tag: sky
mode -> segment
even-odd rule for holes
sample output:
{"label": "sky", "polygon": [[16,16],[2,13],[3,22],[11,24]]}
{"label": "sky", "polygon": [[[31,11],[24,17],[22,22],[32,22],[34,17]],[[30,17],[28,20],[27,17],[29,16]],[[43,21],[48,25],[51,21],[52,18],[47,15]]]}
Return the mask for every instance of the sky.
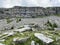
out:
{"label": "sky", "polygon": [[31,6],[35,6],[46,7],[59,6],[60,6],[60,0],[0,0],[0,7],[9,8],[15,6],[26,6],[30,7]]}

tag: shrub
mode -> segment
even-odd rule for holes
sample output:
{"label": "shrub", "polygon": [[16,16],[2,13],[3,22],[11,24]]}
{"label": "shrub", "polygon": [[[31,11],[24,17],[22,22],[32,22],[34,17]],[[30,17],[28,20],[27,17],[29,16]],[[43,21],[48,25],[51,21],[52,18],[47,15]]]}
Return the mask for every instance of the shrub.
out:
{"label": "shrub", "polygon": [[53,27],[57,28],[58,27],[56,23],[55,24],[54,22]]}
{"label": "shrub", "polygon": [[13,21],[13,20],[9,18],[6,18],[8,24],[9,23]]}
{"label": "shrub", "polygon": [[47,23],[51,28],[52,26],[52,25],[49,21],[49,19]]}
{"label": "shrub", "polygon": [[45,25],[49,26],[47,27],[52,27],[47,29],[50,30],[55,30],[53,29],[58,27],[56,24],[56,23],[51,24],[49,21],[49,19]]}

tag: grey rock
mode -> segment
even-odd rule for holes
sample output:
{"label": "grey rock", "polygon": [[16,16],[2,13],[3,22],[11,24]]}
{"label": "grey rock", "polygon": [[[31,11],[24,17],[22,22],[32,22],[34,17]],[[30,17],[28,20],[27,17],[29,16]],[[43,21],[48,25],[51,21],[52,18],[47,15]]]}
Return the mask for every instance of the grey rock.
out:
{"label": "grey rock", "polygon": [[31,41],[31,45],[35,45],[35,41]]}
{"label": "grey rock", "polygon": [[17,42],[22,43],[28,40],[30,37],[21,38],[17,37],[18,38],[14,38],[13,41],[14,42],[16,42],[19,43]]}
{"label": "grey rock", "polygon": [[48,44],[54,41],[54,40],[49,38],[44,35],[39,33],[36,33],[34,34],[35,36],[36,37],[47,44]]}

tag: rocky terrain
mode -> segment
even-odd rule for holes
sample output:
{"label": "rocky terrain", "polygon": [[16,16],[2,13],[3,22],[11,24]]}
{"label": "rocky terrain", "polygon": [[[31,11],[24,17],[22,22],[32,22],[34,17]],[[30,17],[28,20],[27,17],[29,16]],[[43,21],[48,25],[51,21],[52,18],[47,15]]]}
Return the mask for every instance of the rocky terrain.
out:
{"label": "rocky terrain", "polygon": [[6,18],[19,17],[31,17],[29,18],[33,17],[31,18],[38,17],[46,16],[53,15],[59,15],[60,13],[60,7],[49,7],[45,8],[41,7],[25,7],[19,6],[15,6],[11,8],[0,8],[0,19]]}
{"label": "rocky terrain", "polygon": [[[5,31],[4,30],[1,34],[0,32],[0,45],[60,45],[60,31],[48,30],[42,30],[38,31],[28,30],[30,29],[26,30],[23,28],[19,28],[21,29],[16,29],[8,31],[9,30]],[[20,30],[24,29],[24,31],[23,32]]]}
{"label": "rocky terrain", "polygon": [[60,16],[59,18],[60,14],[60,7],[50,7],[46,8],[40,7],[22,7],[16,6],[12,8],[0,8],[0,45],[60,45]]}
{"label": "rocky terrain", "polygon": [[56,16],[46,16],[48,17],[38,18],[13,18],[1,19],[0,22],[0,45],[60,45],[60,23],[59,25],[60,21],[60,17]]}
{"label": "rocky terrain", "polygon": [[56,16],[47,16],[49,17],[37,18],[13,18],[9,19],[11,18],[7,19],[4,19],[0,20],[0,30],[9,30],[13,28],[16,29],[21,27],[19,26],[27,25],[34,24],[39,26],[39,28],[44,30],[48,28],[50,28],[59,29],[60,27],[60,17]]}

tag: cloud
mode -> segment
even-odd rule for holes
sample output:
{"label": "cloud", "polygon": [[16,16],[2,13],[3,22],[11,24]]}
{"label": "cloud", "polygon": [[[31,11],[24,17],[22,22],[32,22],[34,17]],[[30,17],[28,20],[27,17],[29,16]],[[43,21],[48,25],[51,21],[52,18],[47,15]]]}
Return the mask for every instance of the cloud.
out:
{"label": "cloud", "polygon": [[60,6],[60,0],[0,0],[0,7],[4,7],[8,8],[14,6],[36,6],[47,7],[56,6]]}
{"label": "cloud", "polygon": [[51,5],[56,6],[60,6],[60,0],[52,0],[50,1]]}
{"label": "cloud", "polygon": [[20,5],[21,4],[21,0],[0,0],[0,7],[6,7],[7,8],[12,7],[16,5]]}
{"label": "cloud", "polygon": [[10,7],[11,5],[11,0],[0,0],[1,4],[0,2],[0,7]]}

